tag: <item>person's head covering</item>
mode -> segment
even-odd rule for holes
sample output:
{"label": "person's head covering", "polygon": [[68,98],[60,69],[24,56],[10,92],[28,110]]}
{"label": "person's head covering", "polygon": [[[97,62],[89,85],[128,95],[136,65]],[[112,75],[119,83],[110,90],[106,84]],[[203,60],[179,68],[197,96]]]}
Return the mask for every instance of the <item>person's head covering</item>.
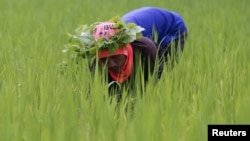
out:
{"label": "person's head covering", "polygon": [[[98,55],[98,59],[102,58],[106,58],[110,56],[117,55],[124,55],[126,56],[126,60],[120,72],[118,73],[113,72],[110,70],[108,70],[109,74],[114,80],[119,82],[120,83],[124,82],[131,74],[131,72],[133,64],[133,52],[131,44],[128,43],[128,44],[122,47],[120,47],[115,51],[111,53],[108,49],[103,49],[99,51]],[[114,29],[113,27],[115,23],[107,22],[103,22],[95,27],[93,34],[94,39],[96,40],[99,38],[103,38],[110,39],[111,36],[114,35],[120,31],[118,29]]]}
{"label": "person's head covering", "polygon": [[98,53],[98,58],[104,58],[115,55],[125,55],[126,57],[125,63],[123,65],[119,73],[116,73],[110,70],[108,70],[109,74],[114,80],[119,82],[120,83],[124,82],[131,74],[132,70],[133,62],[133,50],[131,44],[127,44],[125,47],[121,47],[117,49],[114,53],[110,53],[107,49],[103,50]]}
{"label": "person's head covering", "polygon": [[119,30],[118,29],[114,29],[113,27],[115,23],[109,22],[104,22],[100,24],[95,27],[93,34],[94,39],[97,40],[99,38],[104,38],[108,39],[113,35],[117,33],[118,33]]}
{"label": "person's head covering", "polygon": [[125,47],[119,47],[118,49],[113,52],[110,52],[108,49],[104,49],[98,52],[98,57],[99,59],[103,58],[107,58],[111,56],[118,55],[123,55],[127,56],[128,54],[127,48]]}

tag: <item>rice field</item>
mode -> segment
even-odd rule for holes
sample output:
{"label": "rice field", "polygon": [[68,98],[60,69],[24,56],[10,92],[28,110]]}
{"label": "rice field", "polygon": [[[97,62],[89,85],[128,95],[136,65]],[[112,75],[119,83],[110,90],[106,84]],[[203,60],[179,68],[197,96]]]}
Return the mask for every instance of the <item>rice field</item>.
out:
{"label": "rice field", "polygon": [[[94,0],[64,0],[60,1],[52,0],[37,1],[25,0],[0,0],[0,109],[0,141],[114,141],[166,141],[207,141],[207,124],[250,124],[250,79],[250,40],[249,15],[250,0],[229,0],[225,1],[211,0],[168,0],[164,1],[148,0],[135,1],[129,0],[120,1],[112,0],[106,2]],[[68,40],[67,33],[72,33],[79,24],[89,24],[96,21],[103,21],[142,6],[157,6],[178,12],[182,15],[187,25],[189,34],[184,50],[179,62],[171,71],[165,70],[161,79],[155,86],[151,81],[147,86],[145,91],[137,91],[138,94],[143,94],[142,98],[138,97],[132,111],[127,111],[126,108],[132,100],[125,99],[117,111],[115,102],[111,103],[107,100],[108,88],[105,82],[100,81],[101,74],[96,74],[95,77],[90,77],[87,60],[81,60],[78,65],[70,59],[70,55],[61,53]],[[68,62],[67,66],[61,66],[61,62]],[[90,87],[91,98],[87,98]],[[127,95],[127,91],[123,91],[123,95]],[[139,80],[137,85],[141,84]]]}

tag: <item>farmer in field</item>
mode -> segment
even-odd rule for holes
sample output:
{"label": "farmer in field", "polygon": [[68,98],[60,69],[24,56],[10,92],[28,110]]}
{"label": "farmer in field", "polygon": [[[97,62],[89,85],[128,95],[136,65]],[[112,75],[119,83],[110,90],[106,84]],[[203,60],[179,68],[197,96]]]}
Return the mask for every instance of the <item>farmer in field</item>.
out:
{"label": "farmer in field", "polygon": [[[115,82],[109,90],[116,90],[119,84],[119,88],[128,88],[131,90],[137,89],[133,87],[136,87],[142,84],[134,84],[138,81],[144,80],[146,83],[155,70],[155,65],[157,54],[157,47],[155,42],[147,37],[143,37],[141,31],[145,30],[145,29],[133,23],[125,23],[121,18],[117,16],[106,22],[100,22],[94,23],[89,26],[83,25],[76,29],[76,35],[70,35],[70,39],[67,47],[78,54],[75,56],[80,56],[86,58],[90,61],[90,68],[91,72],[95,72],[97,66],[102,71],[107,72],[107,79],[109,84]],[[137,75],[141,72],[141,75]],[[136,77],[139,80],[135,80]]]}
{"label": "farmer in field", "polygon": [[[160,76],[163,70],[163,61],[168,62],[172,51],[172,54],[178,55],[178,51],[183,51],[184,47],[185,40],[187,36],[187,29],[185,23],[183,19],[178,13],[164,9],[156,7],[141,7],[143,8],[136,9],[129,12],[122,16],[122,19],[127,23],[134,23],[146,29],[142,32],[143,36],[147,37],[153,40],[157,43],[158,49],[158,56],[160,57],[161,63],[158,76],[159,75],[160,78]],[[179,59],[177,58],[179,57],[175,56],[171,58]]]}
{"label": "farmer in field", "polygon": [[[94,62],[91,66],[92,72],[95,68],[97,62],[101,69],[107,70],[108,82],[116,82],[123,86],[135,87],[141,84],[136,84],[135,79],[136,77],[140,80],[144,80],[146,84],[150,76],[155,73],[157,78],[160,78],[164,64],[163,60],[167,61],[171,52],[171,47],[173,42],[173,47],[183,50],[184,42],[187,32],[186,27],[181,17],[176,13],[157,8],[145,7],[130,12],[126,14],[122,18],[114,18],[106,22],[96,23],[93,24],[89,27],[83,26],[77,29],[77,35],[71,36],[70,45],[80,55],[84,57],[93,56],[95,57]],[[159,55],[161,59],[160,66],[156,68],[157,56]],[[142,79],[137,74],[142,71]],[[76,38],[76,42],[72,41]],[[159,51],[157,55],[157,50]],[[157,41],[153,41],[157,39]]]}

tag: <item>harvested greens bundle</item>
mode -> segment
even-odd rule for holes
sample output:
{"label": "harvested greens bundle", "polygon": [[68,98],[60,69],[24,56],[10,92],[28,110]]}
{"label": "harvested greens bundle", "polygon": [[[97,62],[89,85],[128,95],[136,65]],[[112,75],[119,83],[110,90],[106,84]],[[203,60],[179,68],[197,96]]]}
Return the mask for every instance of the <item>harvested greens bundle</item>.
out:
{"label": "harvested greens bundle", "polygon": [[113,27],[113,28],[118,30],[118,33],[117,33],[113,35],[108,39],[104,38],[99,38],[95,40],[93,36],[93,32],[96,26],[102,22],[96,22],[88,26],[89,25],[81,25],[77,28],[75,30],[75,34],[68,34],[69,38],[69,39],[68,43],[63,51],[64,52],[72,51],[75,53],[75,57],[78,56],[82,56],[83,58],[87,58],[89,59],[95,57],[99,50],[102,49],[107,48],[110,52],[114,51],[118,48],[127,44],[128,43],[132,42],[137,39],[142,37],[142,33],[141,32],[145,29],[133,23],[128,23],[126,24],[119,16],[115,16],[117,17],[114,17],[107,22],[110,22],[115,23]]}

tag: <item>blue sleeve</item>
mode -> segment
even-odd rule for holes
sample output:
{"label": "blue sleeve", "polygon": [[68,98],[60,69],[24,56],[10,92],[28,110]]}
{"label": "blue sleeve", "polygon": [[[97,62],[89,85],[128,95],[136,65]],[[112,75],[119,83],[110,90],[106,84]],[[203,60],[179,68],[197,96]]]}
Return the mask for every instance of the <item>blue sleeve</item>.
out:
{"label": "blue sleeve", "polygon": [[168,43],[177,38],[181,35],[187,30],[184,22],[182,18],[178,13],[170,11],[165,9],[154,7],[143,7],[129,12],[122,16],[122,18],[126,23],[130,23],[131,22],[141,26],[146,29],[142,32],[144,36],[148,37],[154,40],[156,40],[153,33],[157,33],[158,37],[156,42],[163,45]]}

